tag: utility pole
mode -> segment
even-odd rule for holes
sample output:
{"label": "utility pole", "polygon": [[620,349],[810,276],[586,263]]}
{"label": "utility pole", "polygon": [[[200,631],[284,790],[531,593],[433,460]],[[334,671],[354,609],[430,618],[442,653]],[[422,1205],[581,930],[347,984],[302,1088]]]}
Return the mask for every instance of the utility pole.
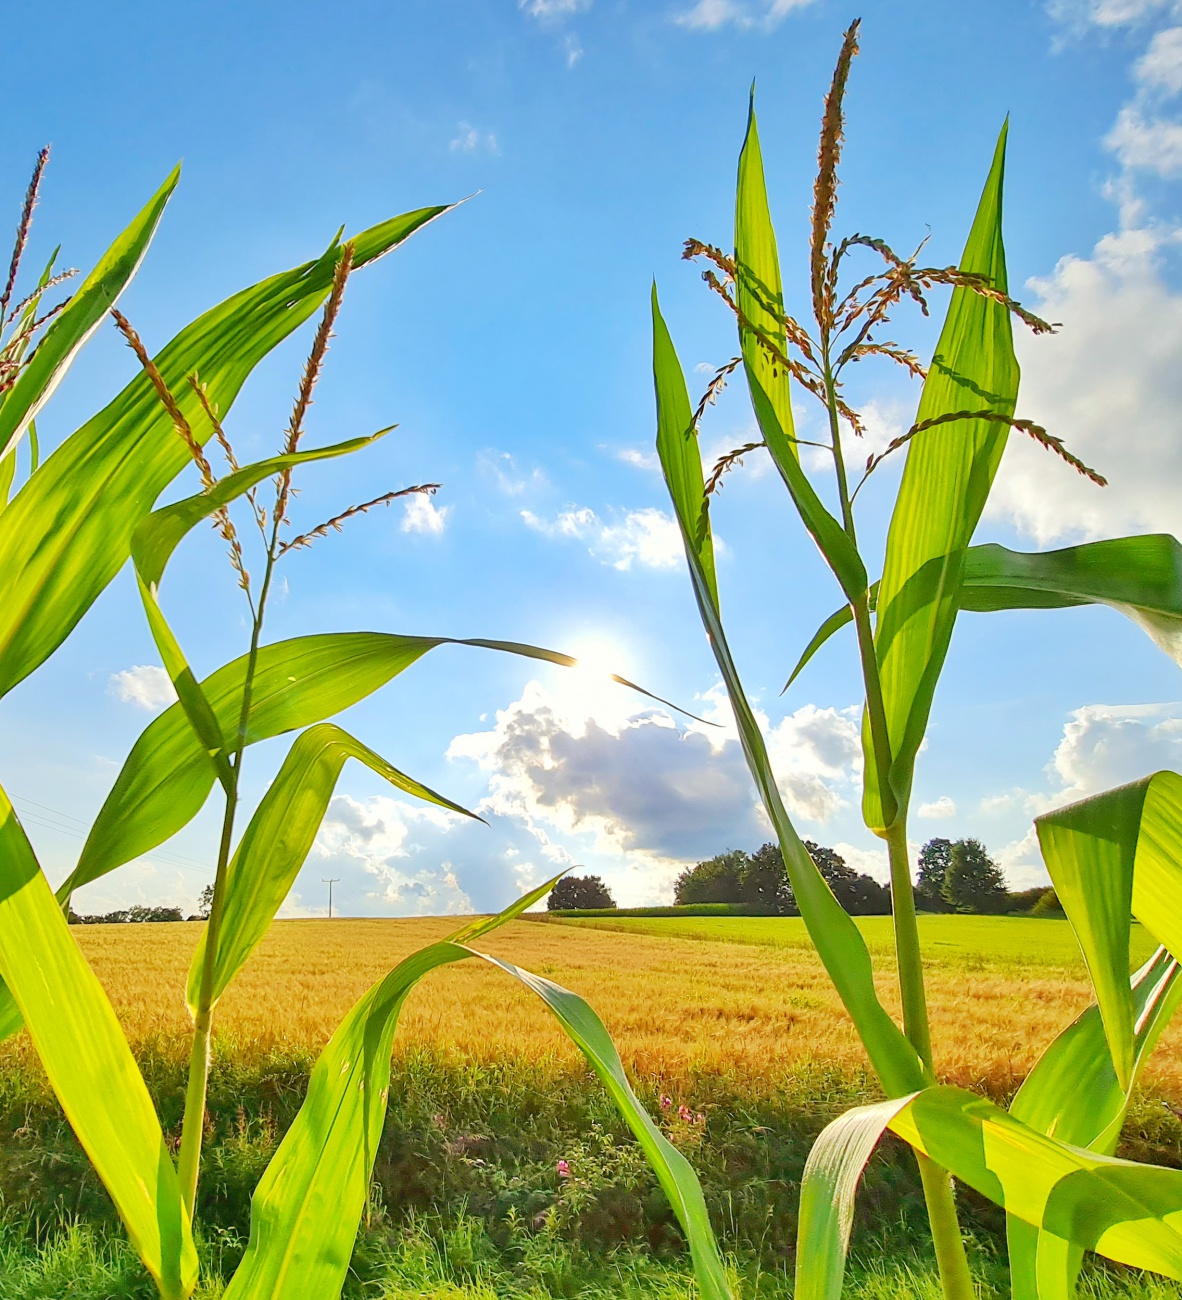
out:
{"label": "utility pole", "polygon": [[333,885],[339,882],[339,878],[326,879],[322,877],[322,883],[328,884],[329,889],[328,916],[331,920],[333,913],[332,909],[333,905]]}

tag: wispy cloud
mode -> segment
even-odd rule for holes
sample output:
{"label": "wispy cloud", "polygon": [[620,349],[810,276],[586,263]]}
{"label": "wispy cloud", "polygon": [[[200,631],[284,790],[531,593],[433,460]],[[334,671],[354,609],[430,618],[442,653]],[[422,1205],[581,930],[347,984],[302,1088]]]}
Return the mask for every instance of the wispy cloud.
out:
{"label": "wispy cloud", "polygon": [[757,28],[767,30],[775,27],[792,12],[812,4],[815,0],[763,0],[759,4],[743,3],[738,0],[698,0],[691,8],[674,15],[674,21],[687,29],[701,31],[715,31],[729,25],[742,30]]}
{"label": "wispy cloud", "polygon": [[590,553],[604,563],[625,571],[636,565],[654,568],[673,568],[680,562],[683,552],[680,529],[670,516],[652,507],[626,512],[618,523],[606,523],[590,508],[569,507],[552,519],[546,519],[529,510],[521,510],[521,517],[528,527],[548,537],[585,540],[589,545]]}
{"label": "wispy cloud", "polygon": [[590,8],[593,0],[519,0],[519,7],[532,17],[544,21],[549,21],[565,18]]}
{"label": "wispy cloud", "polygon": [[470,153],[479,150],[483,150],[495,155],[499,153],[496,136],[491,132],[483,132],[462,120],[457,127],[458,133],[449,143],[449,150],[453,152]]}

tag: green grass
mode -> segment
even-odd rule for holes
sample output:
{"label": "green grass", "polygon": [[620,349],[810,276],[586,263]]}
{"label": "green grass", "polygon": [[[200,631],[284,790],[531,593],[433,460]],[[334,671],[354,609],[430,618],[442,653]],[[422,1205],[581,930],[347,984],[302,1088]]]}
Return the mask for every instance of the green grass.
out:
{"label": "green grass", "polygon": [[[1003,916],[937,915],[920,915],[919,924],[921,943],[925,955],[936,960],[968,957],[992,959],[1003,964],[1039,963],[1058,966],[1082,966],[1082,957],[1070,926],[1066,920]],[[620,932],[802,949],[812,946],[801,917],[737,917],[733,916],[681,917],[562,917],[546,915],[547,923],[578,925]],[[892,955],[894,942],[890,916],[854,918],[873,955]],[[1133,962],[1140,965],[1156,946],[1140,926],[1133,925]]]}

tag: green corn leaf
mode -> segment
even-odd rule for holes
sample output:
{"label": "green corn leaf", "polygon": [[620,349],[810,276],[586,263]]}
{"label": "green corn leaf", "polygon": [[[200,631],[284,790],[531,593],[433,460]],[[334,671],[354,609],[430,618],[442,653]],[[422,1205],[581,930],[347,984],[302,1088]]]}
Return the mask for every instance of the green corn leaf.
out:
{"label": "green corn leaf", "polygon": [[[413,796],[477,820],[471,812],[402,773],[368,747],[335,724],[321,722],[300,734],[255,812],[227,869],[211,999],[219,998],[265,934],[304,863],[317,834],[343,765],[352,756],[396,787]],[[187,993],[190,1010],[195,1014],[206,950],[206,930],[199,941],[190,968]]]}
{"label": "green corn leaf", "polygon": [[1020,608],[1058,608],[1096,603],[1108,605],[1135,621],[1166,654],[1182,665],[1182,546],[1172,535],[1158,534],[1104,540],[1048,552],[1020,553],[995,545],[969,548],[961,608],[987,611]]}
{"label": "green corn leaf", "polygon": [[[7,575],[6,599],[0,610],[0,695],[8,691],[54,652],[127,559],[133,530],[171,480],[189,463],[189,455],[145,374],[140,374],[109,404],[48,457],[0,516],[0,571]],[[340,249],[336,242],[322,257],[244,290],[185,327],[154,360],[198,436],[208,427],[185,377],[197,371],[217,409],[226,412],[256,364],[316,311],[328,294]],[[362,233],[355,238],[355,268],[374,260],[447,209],[437,206],[402,215]]]}
{"label": "green corn leaf", "polygon": [[778,356],[788,359],[779,260],[769,208],[752,94],[746,135],[738,166],[735,225],[736,269],[736,303],[749,325],[739,324],[740,345],[751,398],[764,442],[805,524],[851,601],[866,591],[866,573],[855,544],[824,505],[800,465],[790,398],[790,375]]}
{"label": "green corn leaf", "polygon": [[402,1004],[417,981],[438,966],[474,957],[488,961],[529,988],[551,1009],[603,1083],[640,1142],[689,1240],[699,1289],[705,1300],[729,1300],[731,1292],[715,1243],[698,1181],[687,1161],[659,1132],[633,1093],[611,1040],[597,1016],[580,997],[548,981],[464,945],[497,927],[545,895],[555,882],[551,880],[499,915],[474,923],[444,942],[432,945],[409,957],[364,996],[342,1024],[315,1066],[306,1101],[257,1188],[252,1204],[251,1238],[244,1258],[226,1293],[227,1300],[277,1300],[308,1295],[336,1297],[344,1281],[368,1189],[374,1156],[384,1120],[392,1042]]}
{"label": "green corn leaf", "polygon": [[314,1296],[327,1300],[340,1294],[368,1193],[372,1164],[384,1123],[393,1037],[404,1000],[419,979],[437,967],[469,957],[468,950],[459,946],[511,920],[545,895],[555,882],[550,880],[494,917],[476,919],[448,939],[412,954],[375,985],[353,1007],[322,1052],[312,1072],[305,1101],[258,1184],[252,1198],[250,1239],[245,1255],[225,1294],[225,1300],[281,1300]]}
{"label": "green corn leaf", "polygon": [[1134,1268],[1144,1268],[1182,1281],[1182,1170],[1146,1165],[1089,1152],[1038,1132],[982,1097],[959,1088],[944,1086],[924,1090],[888,1123],[893,1132],[1011,1214],[1058,1237]]}
{"label": "green corn leaf", "polygon": [[[1110,1156],[1115,1150],[1134,1084],[1141,1069],[1182,999],[1181,969],[1165,948],[1160,948],[1131,979],[1135,1027],[1135,1055],[1130,1087],[1122,1090],[1116,1075],[1098,1008],[1094,1003],[1050,1044],[1023,1083],[1010,1106],[1011,1116],[1056,1139]],[[1074,1295],[1083,1249],[1007,1215],[1007,1235],[1013,1300],[1067,1300]]]}
{"label": "green corn leaf", "polygon": [[794,1300],[840,1300],[858,1182],[875,1146],[892,1118],[913,1098],[907,1096],[849,1110],[828,1125],[819,1136],[810,1151],[801,1181],[797,1243]]}
{"label": "green corn leaf", "polygon": [[[1168,534],[1153,534],[1105,540],[1046,552],[1017,552],[996,544],[973,546],[966,551],[959,601],[960,611],[991,612],[1021,609],[1058,609],[1103,603],[1133,619],[1172,659],[1182,664],[1182,544]],[[802,654],[785,685],[785,691],[826,641],[853,620],[851,608],[846,604],[825,620]],[[870,609],[877,608],[878,582],[870,587]]]}
{"label": "green corn leaf", "polygon": [[[246,739],[247,745],[327,719],[368,696],[437,646],[450,644],[490,649],[570,667],[578,662],[571,656],[516,642],[359,632],[311,635],[259,647]],[[58,893],[63,899],[76,889],[157,846],[181,829],[199,812],[214,782],[214,769],[178,702],[152,721],[137,740],[92,827],[75,870]],[[244,654],[201,681],[201,689],[221,727],[226,747],[231,744],[238,724],[247,659]],[[624,678],[613,679],[652,699],[659,699]]]}
{"label": "green corn leaf", "polygon": [[1108,1045],[1121,1086],[1127,1088],[1132,1077],[1137,1045],[1134,995],[1128,981],[1130,912],[1175,958],[1182,954],[1182,834],[1182,776],[1166,771],[1036,818],[1040,847],[1060,899],[1080,943],[1095,991]]}
{"label": "green corn leaf", "polygon": [[315,449],[279,455],[247,466],[224,478],[212,488],[153,512],[136,527],[131,541],[131,554],[144,607],[152,634],[185,713],[228,793],[234,791],[228,748],[218,718],[189,667],[186,658],[159,605],[159,585],[168,562],[177,545],[192,528],[266,478],[303,463],[338,457],[365,448],[390,430],[386,429],[375,435]]}
{"label": "green corn leaf", "polygon": [[111,1005],[76,944],[6,795],[0,790],[0,972],[26,1024],[41,1063],[71,1125],[118,1210],[133,1245],[167,1300],[182,1300],[196,1284],[198,1262],[177,1179],[150,1096]]}
{"label": "green corn leaf", "polygon": [[863,936],[831,892],[787,816],[758,724],[747,700],[721,624],[708,513],[701,507],[704,499],[700,454],[689,421],[689,400],[683,372],[653,291],[654,365],[657,410],[657,450],[681,531],[699,612],[731,702],[748,766],[775,831],[798,905],[819,954],[859,1032],[883,1087],[894,1097],[915,1091],[927,1082],[919,1056],[877,998],[869,954]]}
{"label": "green corn leaf", "polygon": [[180,166],[173,170],[149,202],[109,248],[46,331],[0,408],[0,455],[13,448],[62,380],[72,361],[109,312],[139,268],[167,204],[179,180]]}
{"label": "green corn leaf", "polygon": [[[865,779],[863,810],[867,826],[876,830],[885,829],[891,804],[903,811],[909,802],[915,760],[926,729],[936,685],[947,652],[957,611],[966,550],[980,517],[1007,439],[1008,426],[983,420],[966,420],[921,432],[911,440],[889,530],[878,602],[876,641],[892,759],[891,798],[880,792],[869,734],[864,725]],[[1009,417],[1014,412],[1019,378],[1006,307],[963,288],[955,289],[918,409],[917,423],[956,411],[990,409]],[[961,263],[962,270],[987,274],[996,288],[1006,290],[1006,271],[1001,229],[1005,136],[1003,129]]]}
{"label": "green corn leaf", "polygon": [[735,232],[736,305],[752,329],[740,323],[739,332],[744,367],[753,395],[758,389],[776,414],[780,429],[788,436],[785,454],[798,458],[790,396],[790,375],[766,343],[783,356],[787,355],[783,294],[775,233],[770,216],[752,87],[746,136],[739,160],[736,191]]}
{"label": "green corn leaf", "polygon": [[595,1011],[580,997],[560,986],[502,960],[477,952],[472,953],[511,975],[540,997],[557,1018],[605,1087],[637,1139],[677,1217],[691,1251],[698,1292],[705,1300],[730,1300],[731,1290],[716,1244],[698,1179],[688,1161],[660,1132],[632,1090],[613,1042]]}

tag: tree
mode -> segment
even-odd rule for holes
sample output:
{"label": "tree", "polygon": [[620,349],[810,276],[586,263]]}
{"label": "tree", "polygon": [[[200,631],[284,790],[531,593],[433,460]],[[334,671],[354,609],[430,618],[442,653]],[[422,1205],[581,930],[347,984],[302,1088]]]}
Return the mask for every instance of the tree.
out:
{"label": "tree", "polygon": [[950,840],[942,838],[933,838],[924,845],[919,856],[919,868],[916,890],[924,901],[938,905],[945,901],[944,889],[946,876],[951,860],[953,845]]}
{"label": "tree", "polygon": [[857,872],[846,863],[843,857],[831,848],[821,846],[810,840],[805,840],[804,845],[824,878],[845,910],[854,915],[885,915],[891,912],[889,891],[868,875]]}
{"label": "tree", "polygon": [[611,909],[617,906],[608,888],[599,876],[566,876],[558,881],[548,896],[547,908],[554,911],[563,910]]}
{"label": "tree", "polygon": [[769,915],[790,915],[796,911],[792,892],[779,846],[774,843],[766,843],[749,856],[740,877],[741,901],[753,911]]}
{"label": "tree", "polygon": [[1008,897],[1002,873],[980,842],[974,839],[961,839],[952,844],[949,864],[944,874],[943,894],[947,902],[951,903],[958,912],[975,912],[986,913],[1002,911]]}
{"label": "tree", "polygon": [[750,861],[747,854],[739,850],[729,850],[684,871],[675,881],[675,902],[678,906],[705,903],[719,903],[738,904],[744,902],[742,882]]}
{"label": "tree", "polygon": [[200,919],[208,919],[212,908],[214,893],[214,885],[211,883],[204,888],[199,897],[199,906],[198,913]]}

